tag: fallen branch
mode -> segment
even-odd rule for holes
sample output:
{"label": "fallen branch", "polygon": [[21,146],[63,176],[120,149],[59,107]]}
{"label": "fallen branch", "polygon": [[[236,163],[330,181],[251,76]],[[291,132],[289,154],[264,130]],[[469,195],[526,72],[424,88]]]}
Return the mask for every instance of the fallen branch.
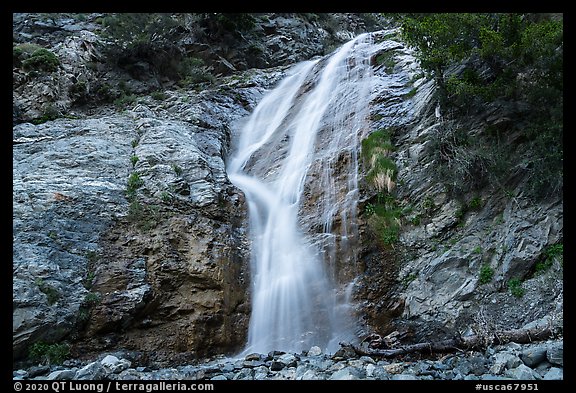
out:
{"label": "fallen branch", "polygon": [[484,348],[490,345],[499,345],[513,342],[521,344],[548,339],[559,335],[558,329],[542,326],[529,329],[519,329],[500,331],[495,331],[491,336],[477,335],[444,340],[436,342],[418,343],[395,348],[383,349],[374,349],[364,348],[347,343],[339,343],[343,347],[348,347],[354,350],[355,354],[389,358],[412,353],[437,353],[452,352],[460,350],[469,350],[479,348]]}

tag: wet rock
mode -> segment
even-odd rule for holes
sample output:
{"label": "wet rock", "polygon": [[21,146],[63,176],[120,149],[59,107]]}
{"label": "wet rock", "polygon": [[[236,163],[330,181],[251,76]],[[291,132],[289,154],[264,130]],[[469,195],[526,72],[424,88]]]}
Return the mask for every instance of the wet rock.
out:
{"label": "wet rock", "polygon": [[46,365],[43,365],[39,366],[34,366],[27,370],[27,377],[32,378],[42,375],[46,374],[50,371],[50,367]]}
{"label": "wet rock", "polygon": [[494,355],[493,365],[490,367],[489,372],[498,375],[503,373],[506,369],[510,369],[518,367],[522,363],[520,358],[516,355],[508,352],[499,352]]}
{"label": "wet rock", "polygon": [[59,370],[51,372],[46,378],[48,380],[73,380],[78,370],[75,367],[74,369],[66,370]]}

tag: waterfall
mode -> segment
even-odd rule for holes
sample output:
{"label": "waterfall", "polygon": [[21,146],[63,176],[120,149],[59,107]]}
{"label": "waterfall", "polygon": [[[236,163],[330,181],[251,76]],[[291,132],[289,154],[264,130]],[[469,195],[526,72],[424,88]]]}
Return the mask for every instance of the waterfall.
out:
{"label": "waterfall", "polygon": [[348,244],[357,238],[356,209],[358,192],[357,177],[357,155],[361,138],[365,136],[371,87],[370,57],[373,49],[371,34],[366,33],[348,42],[329,56],[300,63],[293,67],[277,87],[266,94],[238,132],[233,156],[228,161],[227,169],[230,180],[245,193],[248,205],[251,242],[251,314],[246,351],[265,353],[274,350],[298,352],[316,345],[331,353],[338,348],[338,341],[353,340],[356,321],[350,313],[350,286],[337,282],[336,271],[340,265],[355,263],[355,252]]}

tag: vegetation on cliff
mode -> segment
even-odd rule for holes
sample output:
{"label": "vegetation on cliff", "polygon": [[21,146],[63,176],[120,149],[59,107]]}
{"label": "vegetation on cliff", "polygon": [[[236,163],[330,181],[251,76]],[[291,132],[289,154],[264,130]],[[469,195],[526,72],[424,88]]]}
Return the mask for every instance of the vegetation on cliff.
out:
{"label": "vegetation on cliff", "polygon": [[[469,156],[478,155],[461,161],[461,165],[469,166],[469,179],[492,176],[491,183],[502,183],[514,162],[510,162],[511,152],[520,143],[526,143],[525,150],[529,150],[531,157],[526,166],[529,193],[537,197],[548,196],[562,191],[563,159],[563,18],[557,14],[544,14],[443,13],[439,14],[400,14],[390,15],[400,24],[403,39],[410,45],[417,48],[422,67],[433,75],[438,85],[439,99],[443,107],[449,110],[449,115],[459,119],[497,107],[502,108],[511,115],[508,122],[497,124],[486,124],[485,133],[486,141],[495,149],[491,152],[481,151],[480,145],[457,131],[451,136],[452,144],[443,148],[454,156],[459,147],[465,146]],[[509,146],[500,150],[502,144]]]}

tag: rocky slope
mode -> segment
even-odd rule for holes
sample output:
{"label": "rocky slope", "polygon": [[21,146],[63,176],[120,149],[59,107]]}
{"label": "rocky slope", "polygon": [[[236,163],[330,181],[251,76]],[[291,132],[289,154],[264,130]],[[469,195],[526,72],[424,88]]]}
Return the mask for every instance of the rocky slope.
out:
{"label": "rocky slope", "polygon": [[[14,14],[14,25],[13,198],[14,202],[13,335],[14,360],[26,359],[36,345],[71,344],[71,356],[89,356],[106,348],[124,347],[142,352],[142,362],[177,362],[238,350],[245,340],[249,311],[246,222],[243,196],[226,177],[225,160],[229,153],[232,124],[249,114],[266,90],[280,79],[288,64],[325,52],[328,46],[347,39],[365,26],[360,18],[344,14],[335,16],[343,30],[326,31],[319,22],[300,16],[278,14],[260,15],[261,22],[250,34],[252,42],[226,31],[212,40],[208,51],[205,36],[193,28],[180,32],[178,50],[204,60],[203,72],[219,75],[217,80],[186,84],[158,73],[145,51],[127,50],[126,58],[114,51],[116,43],[102,32],[104,14]],[[249,69],[255,53],[237,50],[249,44],[260,43],[265,49],[256,56],[264,70]],[[124,60],[107,58],[113,53]]]}
{"label": "rocky slope", "polygon": [[99,359],[86,364],[70,362],[65,366],[46,366],[14,371],[14,380],[140,380],[195,380],[199,381],[254,380],[382,380],[483,380],[534,381],[563,379],[563,341],[554,341],[543,344],[520,345],[515,343],[491,348],[484,353],[478,352],[440,356],[425,360],[410,359],[403,361],[377,359],[367,356],[358,357],[343,350],[332,355],[324,354],[318,346],[299,354],[276,352],[265,354],[254,353],[240,358],[218,358],[195,364],[162,369],[136,366],[125,354],[116,353],[101,355]]}
{"label": "rocky slope", "polygon": [[[528,364],[520,354],[533,346],[491,348],[477,360],[461,356],[439,362],[427,360],[407,364],[354,358],[336,360],[327,355],[272,354],[237,360],[215,360],[207,365],[190,366],[195,359],[236,352],[244,342],[250,309],[246,210],[242,193],[229,182],[224,169],[235,127],[254,108],[264,92],[279,81],[289,65],[325,52],[371,26],[357,15],[337,14],[331,19],[293,14],[260,14],[254,29],[239,36],[224,31],[212,40],[189,24],[174,30],[179,47],[167,47],[181,59],[194,55],[215,79],[183,84],[183,77],[161,74],[145,52],[128,51],[121,61],[107,58],[114,43],[102,35],[102,14],[72,15],[14,14],[13,201],[13,345],[15,363],[27,359],[37,343],[72,345],[70,367],[15,372],[15,378],[77,378],[159,378],[294,379],[415,378],[451,379],[492,377],[562,379],[562,363],[549,358]],[[546,321],[561,329],[563,310],[562,252],[563,230],[563,201],[561,196],[535,201],[523,193],[522,142],[517,144],[518,163],[500,189],[481,184],[456,196],[438,176],[442,136],[462,128],[472,138],[482,138],[488,126],[505,127],[511,113],[496,106],[467,120],[444,118],[436,100],[434,83],[423,75],[410,49],[405,47],[394,31],[388,31],[383,48],[374,57],[375,88],[369,128],[390,130],[397,173],[393,193],[401,224],[397,243],[383,246],[371,227],[368,207],[378,203],[379,194],[364,181],[360,204],[361,227],[351,263],[337,268],[342,283],[354,280],[354,298],[363,328],[358,335],[399,333],[407,343],[478,333],[485,329],[519,328]],[[39,46],[49,49],[58,58],[35,69],[31,65]],[[562,347],[562,339],[536,345],[541,353],[557,353]],[[189,363],[173,372],[158,367]],[[118,356],[103,363],[101,352]],[[482,374],[466,363],[479,363]]]}

